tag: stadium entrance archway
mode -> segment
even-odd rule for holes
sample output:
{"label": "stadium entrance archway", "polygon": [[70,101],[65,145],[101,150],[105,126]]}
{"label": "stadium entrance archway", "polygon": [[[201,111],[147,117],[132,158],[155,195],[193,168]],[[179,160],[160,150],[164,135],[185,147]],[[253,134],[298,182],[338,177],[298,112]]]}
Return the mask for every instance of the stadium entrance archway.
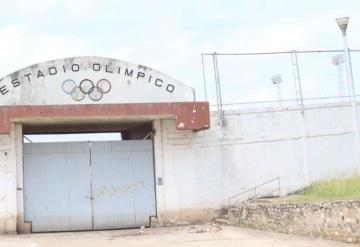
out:
{"label": "stadium entrance archway", "polygon": [[[150,226],[151,217],[157,217],[156,157],[161,158],[161,145],[153,145],[161,137],[156,135],[153,126],[154,121],[165,119],[175,119],[175,128],[179,130],[190,130],[197,131],[209,128],[209,110],[207,102],[196,102],[193,89],[160,72],[144,66],[107,58],[93,57],[78,57],[50,61],[28,67],[0,79],[0,134],[11,134],[14,143],[13,158],[8,160],[16,169],[16,179],[7,181],[16,188],[16,195],[10,195],[6,201],[12,208],[11,214],[16,216],[15,224],[7,223],[7,227],[13,232],[40,232],[113,229],[146,226]],[[121,133],[122,139],[117,141],[67,142],[23,143],[23,135],[41,134],[88,133],[105,133],[114,132]]]}

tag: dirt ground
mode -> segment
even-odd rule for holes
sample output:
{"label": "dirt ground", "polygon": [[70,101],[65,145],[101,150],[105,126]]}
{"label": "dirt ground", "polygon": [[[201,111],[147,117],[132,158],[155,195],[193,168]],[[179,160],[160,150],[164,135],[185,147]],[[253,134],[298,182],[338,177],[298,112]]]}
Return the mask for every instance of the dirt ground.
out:
{"label": "dirt ground", "polygon": [[230,247],[234,246],[268,247],[272,246],[281,247],[285,246],[298,247],[339,247],[344,246],[348,247],[352,245],[342,243],[302,237],[298,236],[273,233],[241,228],[229,227],[224,227],[220,230],[217,226],[211,225],[202,225],[198,226],[194,226],[163,228],[157,228],[141,230],[140,229],[107,231],[82,232],[64,233],[44,233],[21,235],[10,235],[0,236],[0,247],[116,247],[121,246],[142,247],[146,246],[167,247],[171,246],[198,247],[216,247],[223,246]]}

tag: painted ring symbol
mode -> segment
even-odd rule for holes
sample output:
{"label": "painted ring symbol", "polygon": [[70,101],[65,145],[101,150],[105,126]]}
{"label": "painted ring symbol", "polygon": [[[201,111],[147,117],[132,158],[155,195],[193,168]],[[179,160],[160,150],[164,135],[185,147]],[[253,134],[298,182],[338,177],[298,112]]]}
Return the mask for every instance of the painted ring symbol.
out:
{"label": "painted ring symbol", "polygon": [[67,94],[70,94],[73,99],[77,101],[81,101],[88,95],[89,98],[94,101],[98,101],[102,99],[103,95],[111,91],[111,84],[109,80],[105,79],[101,79],[96,83],[96,87],[94,84],[91,80],[87,79],[82,80],[78,87],[76,82],[75,81],[71,79],[67,79],[62,83],[62,87],[63,91]]}
{"label": "painted ring symbol", "polygon": [[80,86],[79,86],[82,93],[86,94],[90,94],[94,89],[94,87],[95,87],[93,82],[92,81],[88,79],[85,79],[80,82]]}
{"label": "painted ring symbol", "polygon": [[97,87],[101,89],[102,93],[104,94],[108,93],[111,89],[111,83],[106,79],[102,79],[97,82]]}
{"label": "painted ring symbol", "polygon": [[80,87],[74,87],[71,92],[71,96],[74,100],[78,101],[82,101],[85,97],[87,95],[82,92]]}
{"label": "painted ring symbol", "polygon": [[89,93],[89,98],[93,100],[93,101],[97,101],[101,100],[103,96],[103,92],[102,89],[96,86],[96,88],[95,86],[91,93]]}
{"label": "painted ring symbol", "polygon": [[76,87],[76,85],[75,81],[71,80],[72,79],[68,79],[66,80],[62,83],[62,87],[63,91],[67,94],[71,94],[72,90]]}

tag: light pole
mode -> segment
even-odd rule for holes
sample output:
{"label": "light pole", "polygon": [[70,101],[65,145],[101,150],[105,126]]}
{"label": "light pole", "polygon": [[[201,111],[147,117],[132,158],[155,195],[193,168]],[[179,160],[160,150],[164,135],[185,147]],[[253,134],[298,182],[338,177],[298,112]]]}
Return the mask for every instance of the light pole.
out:
{"label": "light pole", "polygon": [[271,80],[272,84],[276,86],[277,92],[277,97],[279,106],[282,106],[282,100],[281,85],[282,81],[283,83],[282,76],[281,74],[276,74],[278,75],[273,75],[271,78]]}
{"label": "light pole", "polygon": [[336,21],[342,33],[345,49],[345,64],[346,68],[348,85],[350,89],[350,96],[352,108],[353,122],[355,128],[356,150],[355,149],[356,155],[356,160],[357,164],[355,165],[359,166],[360,164],[360,129],[359,116],[356,104],[355,91],[351,61],[348,45],[346,33],[349,21],[349,17],[341,17],[336,19]]}
{"label": "light pole", "polygon": [[337,68],[338,76],[338,80],[339,94],[340,98],[339,101],[342,102],[346,100],[344,100],[345,94],[345,88],[343,78],[343,72],[342,74],[343,68],[343,64],[345,63],[343,54],[339,54],[332,57],[332,64],[336,66]]}

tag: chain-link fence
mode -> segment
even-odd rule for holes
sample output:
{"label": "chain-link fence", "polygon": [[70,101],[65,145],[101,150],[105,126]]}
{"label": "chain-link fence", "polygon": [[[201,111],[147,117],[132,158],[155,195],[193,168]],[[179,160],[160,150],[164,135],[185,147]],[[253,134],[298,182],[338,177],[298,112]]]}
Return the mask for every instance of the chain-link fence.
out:
{"label": "chain-link fence", "polygon": [[[210,103],[212,110],[248,108],[278,106],[288,106],[300,104],[308,104],[350,101],[344,50],[294,51],[258,53],[208,53],[202,54],[205,97]],[[350,50],[355,88],[355,93],[360,93],[360,70],[355,69],[360,65],[360,50]]]}

